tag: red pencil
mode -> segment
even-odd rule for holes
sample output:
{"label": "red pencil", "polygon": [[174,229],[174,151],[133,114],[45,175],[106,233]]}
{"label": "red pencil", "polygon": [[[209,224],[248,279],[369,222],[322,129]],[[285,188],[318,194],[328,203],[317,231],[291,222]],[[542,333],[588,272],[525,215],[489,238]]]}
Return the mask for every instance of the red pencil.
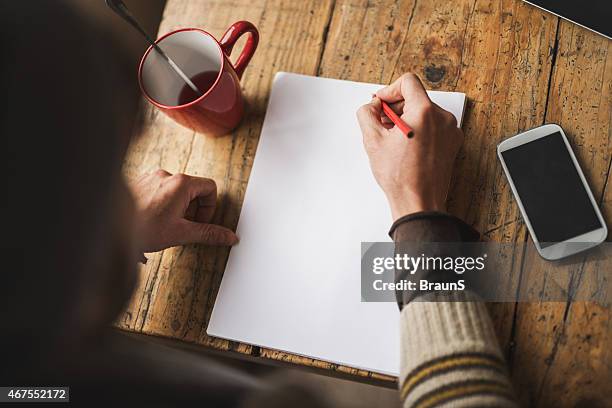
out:
{"label": "red pencil", "polygon": [[403,133],[409,138],[413,137],[414,135],[413,129],[400,118],[391,108],[387,103],[381,100],[383,110],[385,114],[400,130]]}

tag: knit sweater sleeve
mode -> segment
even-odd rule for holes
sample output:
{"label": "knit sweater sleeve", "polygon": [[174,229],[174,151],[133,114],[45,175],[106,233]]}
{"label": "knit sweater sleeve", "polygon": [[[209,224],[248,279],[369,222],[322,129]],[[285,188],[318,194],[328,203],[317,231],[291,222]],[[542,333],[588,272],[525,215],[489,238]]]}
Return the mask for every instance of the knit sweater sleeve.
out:
{"label": "knit sweater sleeve", "polygon": [[[516,407],[516,400],[506,366],[493,329],[492,323],[485,306],[474,293],[464,291],[448,293],[435,292],[419,293],[397,293],[397,299],[401,309],[400,320],[401,349],[400,374],[400,394],[404,407]],[[397,220],[390,233],[396,242],[457,242],[478,240],[479,234],[457,218],[441,213],[419,213]],[[441,271],[427,271],[423,277],[435,280],[440,277],[432,276]],[[443,246],[437,247],[433,245],[432,250],[444,251]],[[397,246],[398,251],[407,246]],[[396,280],[404,278],[400,273]],[[450,255],[441,253],[427,255]]]}

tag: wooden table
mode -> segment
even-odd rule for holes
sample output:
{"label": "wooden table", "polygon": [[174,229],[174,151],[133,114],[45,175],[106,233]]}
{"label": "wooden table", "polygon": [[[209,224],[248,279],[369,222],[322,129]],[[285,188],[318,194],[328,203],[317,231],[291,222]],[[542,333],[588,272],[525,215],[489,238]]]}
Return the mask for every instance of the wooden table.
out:
{"label": "wooden table", "polygon": [[[250,107],[243,123],[233,134],[213,140],[183,128],[150,107],[144,108],[145,126],[143,137],[133,143],[125,167],[129,178],[158,168],[213,178],[218,182],[220,196],[216,222],[235,228],[256,150],[273,75],[279,70],[351,80],[387,83],[408,70],[419,74],[429,89],[464,91],[470,98],[464,125],[466,141],[457,163],[449,206],[451,212],[467,220],[494,241],[512,242],[530,239],[496,157],[495,145],[502,139],[547,122],[558,122],[567,132],[608,221],[612,208],[612,189],[608,188],[612,147],[612,41],[515,0],[407,0],[403,1],[371,0],[234,0],[230,1],[168,0],[159,33],[186,26],[202,27],[219,37],[232,22],[244,19],[253,22],[261,32],[260,46],[242,81]],[[571,302],[563,303],[507,303],[490,305],[498,335],[509,362],[522,402],[540,406],[600,406],[612,404],[610,385],[612,379],[610,310],[594,303]],[[124,330],[160,336],[265,361],[281,361],[347,376],[392,384],[394,378],[249,345],[208,337],[205,332],[229,250],[189,246],[169,249],[151,256],[147,265],[141,268],[139,287],[117,325]],[[527,269],[523,265],[516,276],[518,286]],[[529,263],[517,254],[517,266]]]}

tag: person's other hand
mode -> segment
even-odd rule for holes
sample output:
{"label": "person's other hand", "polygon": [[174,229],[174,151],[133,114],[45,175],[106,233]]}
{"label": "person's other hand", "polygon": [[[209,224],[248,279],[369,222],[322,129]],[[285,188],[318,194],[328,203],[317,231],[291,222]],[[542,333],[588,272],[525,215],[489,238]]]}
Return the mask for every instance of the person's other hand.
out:
{"label": "person's other hand", "polygon": [[132,188],[136,201],[139,223],[139,235],[142,252],[149,252],[158,251],[169,247],[193,243],[200,243],[210,245],[232,245],[238,242],[237,236],[230,229],[210,223],[215,210],[217,195],[216,183],[210,179],[179,174],[172,175],[164,170],[159,170],[153,173],[143,176]]}
{"label": "person's other hand", "polygon": [[[394,221],[405,215],[421,211],[444,211],[446,206],[446,197],[452,174],[453,164],[463,139],[463,132],[458,128],[455,117],[435,104],[431,101],[418,77],[413,74],[404,74],[390,85],[378,91],[370,103],[363,106],[356,113],[363,135],[364,144],[374,176],[389,201]],[[414,129],[414,137],[408,138],[383,115],[381,104],[381,100],[387,102],[405,122]]]}

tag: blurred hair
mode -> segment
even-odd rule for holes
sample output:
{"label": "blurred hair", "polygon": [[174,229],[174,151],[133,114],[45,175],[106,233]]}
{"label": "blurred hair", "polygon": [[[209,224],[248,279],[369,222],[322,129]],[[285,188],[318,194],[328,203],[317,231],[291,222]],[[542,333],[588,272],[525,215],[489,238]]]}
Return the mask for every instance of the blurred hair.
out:
{"label": "blurred hair", "polygon": [[109,34],[72,10],[62,1],[0,1],[0,88],[2,92],[2,107],[0,111],[0,134],[2,138],[2,199],[0,203],[2,222],[2,275],[0,283],[1,357],[5,371],[35,363],[40,355],[52,351],[55,344],[79,327],[78,313],[84,291],[80,290],[98,279],[96,265],[104,261],[112,242],[108,242],[113,196],[121,177],[121,166],[137,111],[138,99],[132,67],[126,66],[123,56]]}

